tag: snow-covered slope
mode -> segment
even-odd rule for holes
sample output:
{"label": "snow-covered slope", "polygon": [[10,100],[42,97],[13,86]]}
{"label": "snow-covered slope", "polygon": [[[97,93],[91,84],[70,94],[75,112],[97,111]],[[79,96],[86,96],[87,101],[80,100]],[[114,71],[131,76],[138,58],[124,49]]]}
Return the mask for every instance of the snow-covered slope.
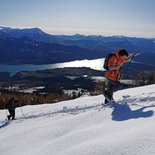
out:
{"label": "snow-covered slope", "polygon": [[[73,100],[61,102],[55,104],[51,104],[31,106],[27,106],[15,109],[17,113],[16,117],[18,119],[6,125],[3,121],[6,116],[6,110],[0,110],[0,154],[3,155],[123,155],[121,154],[130,155],[155,155],[155,114],[154,116],[155,108],[155,85],[147,86],[129,89],[119,91],[115,93],[114,97],[118,104],[114,104],[110,106],[103,106],[101,105],[104,99],[102,95],[91,97],[83,97]],[[24,117],[22,114],[22,110],[25,115]]]}

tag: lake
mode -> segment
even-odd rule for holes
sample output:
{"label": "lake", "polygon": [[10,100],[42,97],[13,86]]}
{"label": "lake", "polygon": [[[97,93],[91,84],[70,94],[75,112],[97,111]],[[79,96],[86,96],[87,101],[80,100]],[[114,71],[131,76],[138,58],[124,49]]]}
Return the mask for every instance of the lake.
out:
{"label": "lake", "polygon": [[18,72],[23,71],[32,71],[48,69],[60,68],[69,67],[88,67],[92,69],[99,70],[103,70],[103,68],[104,58],[99,58],[101,59],[87,60],[78,60],[69,62],[61,63],[50,64],[40,65],[33,65],[29,64],[21,65],[0,65],[0,72],[10,72],[11,74],[12,75]]}

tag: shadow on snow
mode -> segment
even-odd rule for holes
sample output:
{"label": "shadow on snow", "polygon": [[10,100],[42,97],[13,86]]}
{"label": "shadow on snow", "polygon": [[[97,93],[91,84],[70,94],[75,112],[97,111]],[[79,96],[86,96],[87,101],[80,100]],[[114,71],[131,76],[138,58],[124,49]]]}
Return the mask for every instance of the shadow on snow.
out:
{"label": "shadow on snow", "polygon": [[1,121],[0,128],[0,129],[5,127],[9,125],[11,122],[12,121],[3,121],[2,123]]}
{"label": "shadow on snow", "polygon": [[[28,114],[24,115],[21,117],[17,118],[17,120],[21,121],[29,119],[32,119],[44,117],[51,117],[58,116],[63,117],[67,115],[77,115],[81,113],[84,113],[91,110],[96,110],[100,111],[107,107],[110,108],[114,109],[113,110],[111,116],[112,114],[112,120],[117,121],[123,121],[131,119],[145,118],[153,116],[154,112],[152,110],[144,111],[146,109],[151,107],[155,107],[155,105],[144,106],[139,108],[140,109],[132,110],[131,109],[128,104],[121,104],[116,103],[114,104],[102,106],[101,104],[96,105],[86,106],[86,105],[82,107],[80,106],[70,107],[66,107],[66,106],[59,110],[55,111],[51,112],[53,111],[44,112],[46,113],[43,112],[35,114]],[[122,100],[123,103],[125,101],[123,100]],[[153,98],[149,98],[150,100]],[[120,102],[121,103],[121,100]]]}
{"label": "shadow on snow", "polygon": [[152,107],[155,107],[155,105],[145,106],[135,110],[131,110],[129,106],[130,105],[124,104],[113,104],[112,103],[111,108],[113,108],[112,115],[111,113],[112,117],[112,120],[119,121],[123,121],[131,119],[144,118],[150,117],[153,116],[153,112],[154,113],[152,110],[144,111],[144,109]]}

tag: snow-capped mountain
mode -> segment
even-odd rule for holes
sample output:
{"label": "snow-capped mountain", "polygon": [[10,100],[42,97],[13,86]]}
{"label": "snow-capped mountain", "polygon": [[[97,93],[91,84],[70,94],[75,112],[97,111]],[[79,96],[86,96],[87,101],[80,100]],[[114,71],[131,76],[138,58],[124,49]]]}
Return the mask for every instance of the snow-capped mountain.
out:
{"label": "snow-capped mountain", "polygon": [[[72,56],[77,55],[76,57],[72,59],[69,55],[69,59],[65,61],[88,59],[92,58],[92,59],[105,57],[107,54],[112,52],[117,49],[126,48],[129,52],[130,53],[135,52],[142,53],[136,58],[138,62],[148,63],[154,65],[155,65],[154,56],[155,58],[155,48],[154,39],[140,38],[133,37],[119,36],[105,36],[107,37],[100,35],[83,35],[79,34],[71,35],[54,35],[48,34],[42,31],[41,29],[37,28],[18,29],[14,29],[9,27],[0,27],[0,53],[1,51],[7,55],[10,55],[10,53],[16,53],[15,57],[19,57],[17,56],[22,53],[16,51],[24,51],[23,54],[27,55],[27,51],[38,51],[38,47],[34,47],[33,50],[31,47],[27,47],[25,51],[25,49],[21,49],[19,42],[25,40],[29,39],[29,42],[37,42],[34,44],[43,44],[44,49],[41,53],[45,54],[46,50],[45,48],[48,48],[49,44],[59,44],[59,46],[62,46],[55,52],[59,52],[63,49],[60,48],[66,46],[71,46],[73,49],[71,53]],[[85,57],[81,54],[76,53],[76,49],[74,48],[82,48],[87,51]],[[8,36],[9,37],[14,39],[14,40],[13,44],[11,38],[11,44],[9,39],[4,45],[3,39],[1,43],[1,38],[4,38],[4,34]],[[41,59],[37,59],[38,63],[48,63],[52,63],[44,57],[40,57]],[[6,57],[8,59],[1,63],[7,63],[11,61],[10,57],[9,59],[5,56],[3,56],[5,60]],[[63,61],[59,61],[58,55],[55,56],[55,62],[61,62]],[[64,54],[63,58],[67,57],[68,59],[68,54]],[[31,61],[32,64],[36,64],[32,59]],[[90,54],[93,50],[93,54],[90,58]],[[6,45],[8,48],[7,50],[2,48],[5,48]],[[23,61],[21,59],[17,61],[19,62]],[[24,62],[27,63],[31,63],[28,61]],[[15,39],[19,39],[17,40],[15,42]],[[39,55],[38,54],[39,52],[35,54]],[[12,48],[12,46],[14,47],[16,48]],[[42,60],[46,61],[42,62]]]}
{"label": "snow-capped mountain", "polygon": [[150,85],[148,86],[138,87],[119,91],[114,94],[114,99],[116,100],[117,104],[102,106],[104,98],[102,95],[94,96],[86,96],[73,100],[61,102],[54,104],[49,104],[20,107],[16,109],[16,120],[9,123],[5,123],[6,114],[6,110],[0,110],[0,154],[5,155],[78,155],[119,155],[123,154],[128,155],[155,155],[155,114],[154,116],[155,108],[155,85]]}
{"label": "snow-capped mountain", "polygon": [[51,35],[50,35],[42,31],[41,29],[37,28],[27,28],[23,29],[15,28],[15,29],[8,27],[0,27],[0,31],[1,31],[5,33],[10,37],[15,38],[26,38],[31,39],[37,41],[41,41],[53,43],[55,42],[59,42],[59,38],[55,37],[57,36]]}
{"label": "snow-capped mountain", "polygon": [[[124,47],[125,46],[130,48],[128,49],[136,48],[137,50],[137,46],[141,43],[141,45],[145,46],[149,44],[150,47],[154,46],[154,39],[141,38],[133,37],[129,37],[120,35],[116,36],[112,36],[94,35],[83,35],[79,34],[71,35],[53,35],[43,32],[41,29],[37,28],[28,28],[22,29],[16,28],[4,27],[0,26],[0,31],[1,31],[5,33],[11,37],[16,38],[21,38],[26,37],[33,40],[46,42],[51,43],[60,43],[64,45],[75,45],[77,46],[81,45],[83,47],[87,47],[88,49],[87,42],[88,42],[92,41],[93,45],[95,44],[99,46],[97,46],[93,47],[97,49],[101,47],[100,43],[101,44],[105,44],[106,46],[111,44],[116,46],[112,48],[118,48],[119,46],[119,44],[121,44],[125,43]],[[138,49],[141,48],[140,46]],[[80,44],[78,43],[79,41],[80,43]],[[99,42],[98,44],[96,43]]]}
{"label": "snow-capped mountain", "polygon": [[35,34],[40,33],[38,34],[43,34],[44,32],[40,30],[42,29],[36,28],[32,28],[28,29],[27,27],[27,29],[23,29],[15,28],[15,29],[8,27],[4,27],[0,26],[0,30],[9,35],[13,37],[15,37],[19,38],[24,36],[25,33],[25,35],[29,34],[33,34],[31,35]]}

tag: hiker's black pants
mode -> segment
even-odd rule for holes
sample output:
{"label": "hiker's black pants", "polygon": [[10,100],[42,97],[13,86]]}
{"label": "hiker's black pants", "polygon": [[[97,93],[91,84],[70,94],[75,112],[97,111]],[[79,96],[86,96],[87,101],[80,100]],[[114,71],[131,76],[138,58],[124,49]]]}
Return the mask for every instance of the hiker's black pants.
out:
{"label": "hiker's black pants", "polygon": [[15,109],[13,110],[8,109],[8,110],[10,114],[9,116],[8,114],[8,116],[9,121],[11,117],[13,121],[14,118],[15,120]]}
{"label": "hiker's black pants", "polygon": [[107,85],[106,83],[105,93],[109,99],[113,99],[113,93],[117,91],[118,90],[122,89],[123,88],[123,84],[122,84],[118,81],[114,81],[107,79]]}

